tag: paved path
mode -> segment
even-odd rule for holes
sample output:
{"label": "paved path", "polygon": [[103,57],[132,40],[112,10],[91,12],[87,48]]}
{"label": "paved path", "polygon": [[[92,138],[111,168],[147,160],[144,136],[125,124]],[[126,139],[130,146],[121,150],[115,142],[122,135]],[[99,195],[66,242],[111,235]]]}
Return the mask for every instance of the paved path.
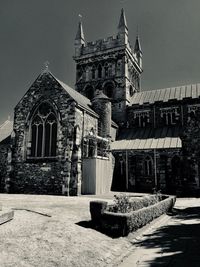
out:
{"label": "paved path", "polygon": [[200,199],[192,199],[178,199],[176,203],[175,210],[176,213],[171,215],[165,215],[155,223],[145,229],[142,234],[136,237],[129,235],[129,238],[133,245],[131,253],[118,265],[119,267],[152,266],[186,267],[200,267]]}

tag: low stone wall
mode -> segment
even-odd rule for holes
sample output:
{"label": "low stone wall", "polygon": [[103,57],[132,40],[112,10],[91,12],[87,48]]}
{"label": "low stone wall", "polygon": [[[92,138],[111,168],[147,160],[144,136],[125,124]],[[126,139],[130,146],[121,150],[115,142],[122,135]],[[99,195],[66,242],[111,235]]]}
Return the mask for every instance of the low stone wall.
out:
{"label": "low stone wall", "polygon": [[2,210],[2,203],[0,203],[0,225],[13,219],[14,215],[14,211],[6,209]]}
{"label": "low stone wall", "polygon": [[93,223],[103,231],[113,236],[125,236],[129,234],[129,233],[138,229],[150,222],[161,215],[172,209],[174,205],[176,200],[176,196],[170,196],[153,205],[128,213],[117,213],[106,211],[108,202],[102,201],[90,201],[90,210],[91,216]]}

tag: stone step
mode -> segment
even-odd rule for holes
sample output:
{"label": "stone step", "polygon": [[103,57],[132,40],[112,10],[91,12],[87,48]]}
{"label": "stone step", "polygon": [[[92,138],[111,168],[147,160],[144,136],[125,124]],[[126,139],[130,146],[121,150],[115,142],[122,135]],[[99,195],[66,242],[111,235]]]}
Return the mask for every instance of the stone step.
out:
{"label": "stone step", "polygon": [[4,209],[0,211],[0,225],[9,221],[13,219],[14,215],[14,211],[8,209]]}

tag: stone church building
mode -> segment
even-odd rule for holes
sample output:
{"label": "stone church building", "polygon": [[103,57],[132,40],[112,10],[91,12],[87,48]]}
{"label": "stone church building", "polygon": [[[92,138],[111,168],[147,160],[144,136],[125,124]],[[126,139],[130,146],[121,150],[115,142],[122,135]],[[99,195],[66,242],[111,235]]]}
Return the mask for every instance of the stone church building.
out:
{"label": "stone church building", "polygon": [[122,9],[117,30],[117,36],[86,43],[81,22],[79,22],[78,29],[75,40],[75,51],[74,58],[76,65],[76,80],[74,89],[63,83],[50,72],[47,66],[37,78],[16,106],[14,112],[14,122],[8,120],[0,126],[0,192],[72,195],[89,194],[101,194],[111,191],[134,191],[152,192],[154,188],[159,189],[166,193],[189,194],[198,193],[200,186],[199,180],[200,174],[200,118],[199,114],[200,106],[200,84],[148,91],[143,91],[141,87],[142,61],[142,51],[138,35],[133,49],[129,43],[128,28],[124,11]]}

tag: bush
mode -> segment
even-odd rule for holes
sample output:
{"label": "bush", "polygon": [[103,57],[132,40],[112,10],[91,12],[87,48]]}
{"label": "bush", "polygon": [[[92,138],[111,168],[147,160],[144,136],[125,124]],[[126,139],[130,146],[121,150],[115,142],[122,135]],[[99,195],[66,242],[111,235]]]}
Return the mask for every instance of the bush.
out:
{"label": "bush", "polygon": [[137,198],[133,197],[130,197],[124,194],[119,194],[121,195],[115,195],[114,198],[115,196],[114,203],[115,201],[114,205],[109,205],[107,209],[109,211],[119,213],[125,213],[133,211],[138,210],[144,207],[147,207],[156,203],[160,201],[160,198],[156,195],[151,195]]}

